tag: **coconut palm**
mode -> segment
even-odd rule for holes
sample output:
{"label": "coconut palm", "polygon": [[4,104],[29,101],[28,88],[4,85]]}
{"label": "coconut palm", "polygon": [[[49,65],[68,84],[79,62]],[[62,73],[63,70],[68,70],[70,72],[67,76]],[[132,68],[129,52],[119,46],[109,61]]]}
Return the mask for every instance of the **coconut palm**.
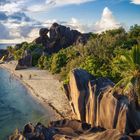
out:
{"label": "coconut palm", "polygon": [[124,85],[123,92],[124,94],[128,92],[127,91],[131,90],[132,91],[133,89],[133,94],[136,94],[138,98],[140,104],[140,46],[137,45],[133,47],[132,48],[130,51],[124,53],[123,55],[119,56],[118,60],[117,61],[117,65],[121,71],[121,76],[123,77],[122,80],[121,80],[116,84],[115,89],[118,86],[123,84]]}

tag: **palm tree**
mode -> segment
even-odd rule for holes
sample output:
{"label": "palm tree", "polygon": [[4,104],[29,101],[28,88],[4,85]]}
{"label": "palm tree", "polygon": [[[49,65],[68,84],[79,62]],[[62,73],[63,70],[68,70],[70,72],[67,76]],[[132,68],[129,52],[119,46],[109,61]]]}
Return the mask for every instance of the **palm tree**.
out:
{"label": "palm tree", "polygon": [[130,51],[126,51],[123,55],[119,56],[117,63],[117,65],[121,71],[121,76],[123,77],[122,80],[121,80],[116,84],[115,89],[118,86],[122,85],[124,86],[123,89],[123,94],[127,94],[129,90],[133,91],[133,96],[136,95],[139,102],[140,104],[140,46],[137,45],[133,47],[132,48]]}

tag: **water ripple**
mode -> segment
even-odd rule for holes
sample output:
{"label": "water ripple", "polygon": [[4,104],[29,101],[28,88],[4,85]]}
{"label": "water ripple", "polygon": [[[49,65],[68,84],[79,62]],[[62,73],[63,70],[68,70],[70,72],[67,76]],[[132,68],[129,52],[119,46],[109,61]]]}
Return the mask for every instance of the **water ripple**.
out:
{"label": "water ripple", "polygon": [[20,128],[26,123],[30,121],[30,122],[36,120],[46,113],[47,113],[45,109],[34,101],[29,95],[25,87],[17,80],[13,78],[10,80],[9,81],[10,73],[2,69],[0,69],[0,131],[1,135],[0,136],[0,140],[2,140],[6,139],[6,136],[10,134],[16,127]]}

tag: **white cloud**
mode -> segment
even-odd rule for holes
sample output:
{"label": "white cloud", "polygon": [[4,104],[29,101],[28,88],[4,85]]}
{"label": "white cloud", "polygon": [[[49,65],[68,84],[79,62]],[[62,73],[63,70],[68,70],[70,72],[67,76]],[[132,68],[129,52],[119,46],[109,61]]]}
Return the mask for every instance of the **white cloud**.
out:
{"label": "white cloud", "polygon": [[33,12],[47,11],[48,10],[55,7],[59,7],[67,5],[73,5],[71,4],[75,5],[89,2],[94,1],[96,0],[46,0],[46,2],[44,3],[39,5],[39,4],[28,7],[27,10]]}
{"label": "white cloud", "polygon": [[0,22],[0,33],[1,31],[0,38],[0,43],[3,42],[12,42],[13,39],[14,44],[16,41],[16,43],[20,42],[27,41],[31,42],[32,41],[39,36],[39,29],[43,27],[50,27],[52,24],[53,23],[58,21],[54,19],[52,20],[47,20],[44,22],[42,22],[42,23],[35,20],[27,20],[21,19],[23,20],[18,20],[15,18],[9,18],[6,20],[4,20]]}
{"label": "white cloud", "polygon": [[70,1],[66,0],[47,0],[46,3],[46,4],[51,5],[61,6],[73,4],[78,4],[90,2],[95,0],[68,0]]}
{"label": "white cloud", "polygon": [[97,32],[102,32],[106,30],[117,28],[118,28],[122,25],[118,22],[117,22],[112,13],[109,9],[108,7],[105,7],[103,11],[101,19],[98,21],[96,23],[94,27],[94,30]]}
{"label": "white cloud", "polygon": [[85,24],[81,24],[81,23],[78,19],[74,18],[70,18],[72,19],[64,25],[71,27],[73,29],[78,30],[78,31],[83,33],[91,31],[90,25]]}
{"label": "white cloud", "polygon": [[31,30],[27,35],[26,40],[27,42],[31,42],[36,38],[39,36],[39,29],[37,28],[35,28]]}
{"label": "white cloud", "polygon": [[42,23],[42,26],[46,27],[50,27],[54,22],[60,22],[55,19],[50,19],[52,20],[49,19],[45,21]]}
{"label": "white cloud", "polygon": [[51,8],[46,5],[34,5],[29,7],[28,6],[27,11],[32,12],[38,12],[45,11]]}
{"label": "white cloud", "polygon": [[[32,40],[38,36],[37,30],[38,31],[42,26],[40,22],[40,24],[36,21],[22,21],[22,22],[11,19],[7,19],[9,20],[3,21],[1,22],[0,27],[0,31],[2,34],[0,36],[0,42],[6,42],[10,41],[10,43],[13,39],[13,42],[31,41]],[[33,34],[35,33],[35,29],[37,34]]]}
{"label": "white cloud", "polygon": [[5,18],[4,17],[2,21],[1,19],[0,28],[0,32],[2,33],[0,36],[0,42],[6,41],[6,40],[11,42],[13,39],[13,42],[17,42],[27,40],[32,40],[38,36],[38,30],[43,27],[49,27],[53,24],[51,23],[57,22],[66,26],[68,26],[74,29],[76,29],[82,32],[88,31],[87,30],[87,25],[84,25],[80,23],[77,19],[73,18],[68,22],[57,21],[56,19],[48,20],[47,20],[44,22],[39,22],[30,18],[25,14],[27,8],[28,9],[31,11],[43,11],[47,10],[51,8],[64,6],[73,4],[76,5],[93,1],[96,1],[94,0],[45,0],[40,3],[42,4],[36,4],[39,2],[33,3],[31,7],[30,8],[28,4],[26,4],[31,2],[31,0],[0,0],[0,10],[1,14],[4,14]]}
{"label": "white cloud", "polygon": [[8,14],[12,14],[16,12],[18,12],[22,10],[24,6],[23,6],[26,0],[19,0],[17,1],[5,2],[5,4],[1,4],[0,7],[0,11],[5,12]]}
{"label": "white cloud", "polygon": [[131,3],[138,5],[140,5],[140,0],[131,0]]}
{"label": "white cloud", "polygon": [[[32,41],[37,37],[39,36],[38,32],[40,28],[44,27],[48,27],[49,28],[52,24],[52,23],[56,22],[63,25],[79,31],[83,33],[88,32],[101,32],[110,29],[112,29],[120,27],[122,25],[118,22],[117,22],[113,15],[111,11],[106,7],[107,8],[104,8],[101,18],[101,19],[94,24],[93,23],[89,25],[90,24],[84,24],[79,20],[73,17],[68,21],[59,21],[55,19],[47,20],[43,22],[40,22],[30,19],[24,15],[29,20],[24,20],[24,18],[23,18],[19,20],[16,18],[8,18],[8,19],[1,22],[0,27],[0,32],[2,32],[2,35],[0,35],[0,42],[4,41],[6,42],[5,38],[9,42],[11,42],[13,39],[13,42],[18,42],[27,41],[31,42]],[[20,13],[19,16],[21,15],[22,16],[24,14]],[[82,0],[78,0],[80,1]]]}

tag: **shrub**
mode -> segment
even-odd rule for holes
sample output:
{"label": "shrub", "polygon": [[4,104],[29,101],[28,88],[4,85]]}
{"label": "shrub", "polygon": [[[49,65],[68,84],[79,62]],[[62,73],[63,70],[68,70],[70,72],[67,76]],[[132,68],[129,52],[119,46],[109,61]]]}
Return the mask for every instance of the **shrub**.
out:
{"label": "shrub", "polygon": [[52,58],[51,67],[51,72],[54,73],[59,73],[62,67],[66,65],[67,61],[67,57],[65,53],[61,52],[57,52],[59,53],[54,54]]}

